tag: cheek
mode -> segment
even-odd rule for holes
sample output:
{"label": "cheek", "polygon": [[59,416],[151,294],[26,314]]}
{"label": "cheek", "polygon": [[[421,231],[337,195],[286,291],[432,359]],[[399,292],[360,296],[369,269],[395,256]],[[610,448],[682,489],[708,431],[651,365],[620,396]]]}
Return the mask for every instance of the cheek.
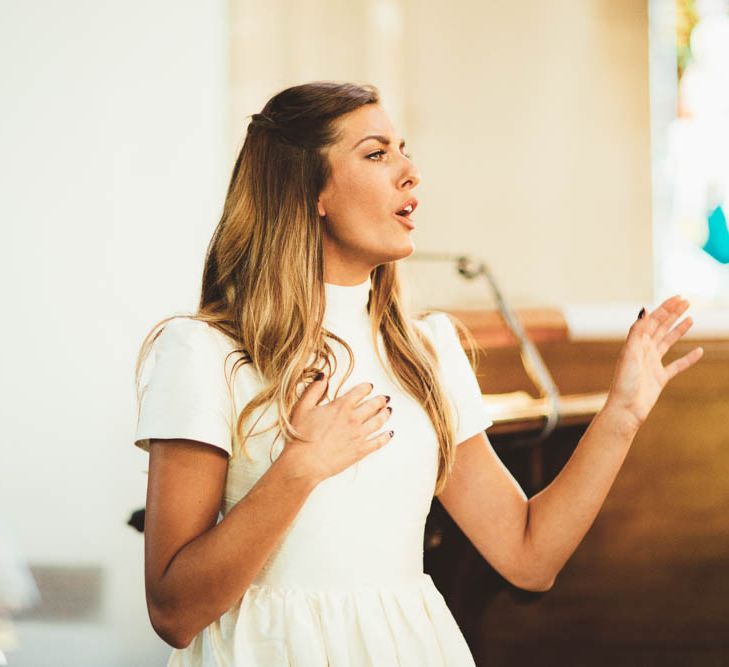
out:
{"label": "cheek", "polygon": [[383,175],[377,173],[377,169],[358,169],[341,175],[337,183],[337,194],[335,208],[339,214],[348,217],[363,214],[369,214],[374,211],[382,209],[384,196],[386,192],[385,187],[387,183],[383,181]]}

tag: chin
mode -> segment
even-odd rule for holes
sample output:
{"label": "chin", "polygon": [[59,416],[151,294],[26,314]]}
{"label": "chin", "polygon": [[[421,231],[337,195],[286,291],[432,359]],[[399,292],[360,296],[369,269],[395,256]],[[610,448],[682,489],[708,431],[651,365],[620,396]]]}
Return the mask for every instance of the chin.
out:
{"label": "chin", "polygon": [[404,259],[412,255],[415,249],[415,245],[412,242],[397,249],[386,261],[395,261]]}
{"label": "chin", "polygon": [[380,248],[369,253],[373,258],[375,265],[379,265],[404,259],[412,255],[415,249],[413,241],[407,242],[401,243],[396,246],[391,246],[387,248]]}

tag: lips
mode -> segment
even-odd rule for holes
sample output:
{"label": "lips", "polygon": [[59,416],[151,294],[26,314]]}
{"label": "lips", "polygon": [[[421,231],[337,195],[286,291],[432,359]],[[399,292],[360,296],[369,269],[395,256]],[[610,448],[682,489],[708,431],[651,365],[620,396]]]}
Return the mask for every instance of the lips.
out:
{"label": "lips", "polygon": [[418,200],[413,197],[406,199],[395,211],[395,214],[404,217],[410,216],[418,206]]}
{"label": "lips", "polygon": [[414,220],[405,215],[401,215],[397,213],[394,213],[393,216],[400,222],[411,230],[415,228]]}
{"label": "lips", "polygon": [[415,227],[414,222],[414,218],[412,218],[412,213],[416,208],[418,204],[418,200],[414,197],[410,197],[402,203],[398,209],[394,212],[394,216],[402,223],[411,230]]}

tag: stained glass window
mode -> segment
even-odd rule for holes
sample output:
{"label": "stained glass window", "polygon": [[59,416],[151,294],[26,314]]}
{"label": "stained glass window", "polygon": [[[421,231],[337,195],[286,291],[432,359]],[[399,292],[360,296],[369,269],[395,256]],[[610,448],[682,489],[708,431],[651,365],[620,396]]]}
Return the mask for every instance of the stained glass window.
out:
{"label": "stained glass window", "polygon": [[729,0],[652,0],[650,4],[650,28],[654,246],[657,290],[661,296],[678,293],[690,299],[706,303],[729,305],[729,96]]}

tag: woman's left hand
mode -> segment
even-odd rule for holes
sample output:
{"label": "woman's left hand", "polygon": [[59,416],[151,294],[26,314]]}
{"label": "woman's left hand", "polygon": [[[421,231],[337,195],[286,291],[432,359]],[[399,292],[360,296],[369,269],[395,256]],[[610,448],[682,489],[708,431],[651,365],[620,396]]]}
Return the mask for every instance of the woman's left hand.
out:
{"label": "woman's left hand", "polygon": [[608,394],[606,405],[615,411],[636,431],[643,424],[668,381],[697,362],[703,356],[703,347],[698,347],[664,367],[661,359],[675,342],[685,334],[694,322],[691,317],[684,318],[675,328],[669,330],[673,324],[688,308],[689,302],[676,295],[666,300],[654,311],[637,320],[631,327],[624,346],[621,351]]}

